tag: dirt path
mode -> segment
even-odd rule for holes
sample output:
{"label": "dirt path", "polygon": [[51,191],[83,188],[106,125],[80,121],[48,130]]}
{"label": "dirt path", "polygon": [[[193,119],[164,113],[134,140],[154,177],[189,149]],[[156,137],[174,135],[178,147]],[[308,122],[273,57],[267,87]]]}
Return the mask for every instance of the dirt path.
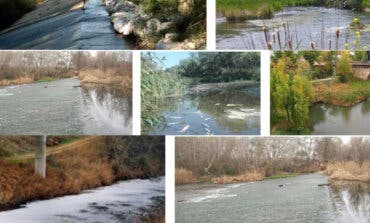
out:
{"label": "dirt path", "polygon": [[[98,136],[89,136],[76,141],[58,146],[52,147],[48,147],[46,151],[46,156],[54,155],[65,151],[75,149],[76,147],[80,147],[87,144],[97,141],[102,137]],[[30,152],[30,153],[23,154],[18,156],[15,156],[7,158],[7,159],[12,160],[23,161],[31,159],[33,159],[35,154],[34,152]]]}

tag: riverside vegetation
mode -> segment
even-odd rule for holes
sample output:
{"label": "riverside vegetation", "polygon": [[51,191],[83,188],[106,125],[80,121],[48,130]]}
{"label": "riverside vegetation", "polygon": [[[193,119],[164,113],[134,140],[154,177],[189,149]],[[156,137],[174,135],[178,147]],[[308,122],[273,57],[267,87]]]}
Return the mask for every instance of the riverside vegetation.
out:
{"label": "riverside vegetation", "polygon": [[136,39],[140,48],[156,49],[197,49],[204,48],[206,43],[206,0],[173,0],[169,1],[157,0],[153,1],[145,0],[135,0],[131,1],[115,0],[104,0],[106,6],[108,11],[111,15],[111,21],[116,32],[120,33],[125,37],[132,36]]}
{"label": "riverside vegetation", "polygon": [[111,84],[121,85],[127,88],[131,88],[131,75],[132,71],[131,66],[131,54],[120,52],[97,52],[94,55],[87,51],[74,52],[70,51],[51,52],[45,51],[22,51],[18,52],[12,51],[0,52],[0,86],[15,85],[25,84],[35,82],[51,81],[64,78],[77,77],[84,83]]}
{"label": "riverside vegetation", "polygon": [[346,144],[340,137],[304,137],[300,138],[294,137],[262,137],[258,138],[254,137],[249,138],[237,137],[220,137],[216,138],[206,137],[195,138],[195,137],[176,138],[176,184],[209,183],[224,184],[290,177],[294,177],[298,175],[323,171],[328,175],[331,184],[340,181],[357,181],[366,183],[370,183],[370,141],[368,137],[352,137]]}
{"label": "riverside vegetation", "polygon": [[[138,137],[104,136],[83,137],[69,136],[48,136],[47,143],[46,179],[34,173],[33,166],[34,149],[36,148],[34,135],[24,137],[0,137],[0,210],[12,209],[24,203],[36,200],[50,199],[70,194],[77,194],[84,190],[113,184],[118,181],[140,178],[150,178],[164,175],[165,166],[164,159],[164,137]],[[164,222],[164,205],[159,204],[158,208],[163,210],[151,213],[146,216],[139,216],[145,222]]]}
{"label": "riverside vegetation", "polygon": [[281,10],[285,6],[321,6],[352,10],[361,11],[368,10],[370,6],[370,0],[348,1],[341,0],[339,1],[324,0],[326,1],[316,0],[271,0],[267,1],[259,0],[217,0],[217,11],[222,14],[225,15],[228,20],[233,21],[241,20],[260,19],[265,19],[272,18],[275,12]]}
{"label": "riverside vegetation", "polygon": [[[142,80],[141,84],[142,108],[142,128],[145,134],[156,128],[159,124],[164,122],[164,118],[162,114],[167,108],[168,100],[177,100],[186,95],[197,95],[211,91],[216,91],[228,86],[241,87],[250,85],[259,82],[260,76],[260,58],[258,53],[232,53],[225,52],[221,53],[191,53],[191,56],[183,60],[177,65],[167,68],[162,65],[165,63],[166,58],[160,58],[154,53],[147,53],[142,55]],[[234,102],[226,101],[228,104]],[[172,56],[169,52],[168,57]]]}
{"label": "riverside vegetation", "polygon": [[[328,104],[343,107],[350,107],[366,100],[370,95],[370,83],[366,77],[362,77],[359,72],[355,72],[353,67],[357,63],[364,65],[363,70],[367,71],[367,66],[369,58],[369,52],[361,51],[352,52],[348,51],[327,51],[323,52],[313,51],[302,51],[298,52],[286,51],[284,52],[278,51],[273,54],[271,61],[271,134],[310,134],[312,127],[312,117],[309,109],[314,105],[320,103]],[[334,133],[336,129],[332,129],[330,133]]]}
{"label": "riverside vegetation", "polygon": [[[343,49],[362,50],[367,50],[369,39],[368,31],[369,27],[368,15],[370,2],[366,0],[362,1],[337,1],[297,0],[277,1],[273,0],[267,1],[231,0],[229,1],[217,1],[218,16],[220,17],[217,21],[217,44],[219,49],[257,49],[280,50],[310,49],[314,50],[318,49],[337,50]],[[335,8],[339,10],[332,10],[328,8]]]}

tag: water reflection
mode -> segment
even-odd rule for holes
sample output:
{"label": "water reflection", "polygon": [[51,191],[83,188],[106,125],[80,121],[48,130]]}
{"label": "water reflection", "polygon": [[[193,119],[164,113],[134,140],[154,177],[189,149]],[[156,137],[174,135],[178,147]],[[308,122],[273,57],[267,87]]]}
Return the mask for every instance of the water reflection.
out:
{"label": "water reflection", "polygon": [[84,84],[81,88],[83,105],[90,115],[86,121],[86,116],[84,116],[85,119],[86,131],[89,131],[91,122],[91,119],[95,120],[101,129],[106,127],[112,131],[112,133],[131,134],[132,114],[132,99],[131,92],[124,89],[120,86],[116,86],[99,84]]}
{"label": "water reflection", "polygon": [[[320,7],[286,7],[280,12],[276,13],[274,18],[262,20],[252,20],[234,23],[227,22],[225,18],[217,18],[217,49],[267,49],[266,42],[264,36],[263,27],[266,26],[271,28],[280,30],[282,42],[286,43],[285,39],[287,38],[284,34],[284,29],[281,25],[283,21],[287,23],[291,27],[290,31],[293,36],[293,48],[306,49],[311,49],[310,43],[312,39],[317,45],[321,49],[321,35],[325,35],[323,42],[325,50],[329,48],[328,39],[335,39],[335,33],[338,28],[340,31],[339,48],[343,48],[346,41],[352,43],[356,38],[355,31],[351,30],[347,28],[355,16],[365,24],[369,24],[370,20],[369,13],[360,13],[349,10],[343,10]],[[365,30],[361,32],[361,44],[365,45],[370,42],[370,34]],[[279,49],[278,43],[274,43],[272,48]],[[353,48],[353,43],[349,45]]]}
{"label": "water reflection", "polygon": [[258,134],[260,127],[260,102],[259,87],[247,87],[241,88],[226,89],[204,93],[193,94],[174,99],[168,101],[161,115],[165,121],[158,125],[150,134],[193,134],[198,135],[226,134]]}
{"label": "water reflection", "polygon": [[370,221],[370,184],[363,183],[359,182],[333,182],[330,187],[333,199],[333,207],[339,213],[338,222],[351,222],[366,223]]}
{"label": "water reflection", "polygon": [[326,135],[333,134],[364,134],[370,132],[370,101],[366,101],[351,107],[345,107],[323,104],[316,104],[310,107],[310,117],[312,125],[311,127],[312,133],[317,135],[322,134]]}

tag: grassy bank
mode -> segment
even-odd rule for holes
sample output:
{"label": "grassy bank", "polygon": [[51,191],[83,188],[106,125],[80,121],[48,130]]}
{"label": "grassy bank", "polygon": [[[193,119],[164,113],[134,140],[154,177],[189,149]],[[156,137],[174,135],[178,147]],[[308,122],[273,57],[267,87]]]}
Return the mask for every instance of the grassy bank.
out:
{"label": "grassy bank", "polygon": [[364,81],[353,80],[347,83],[334,83],[329,85],[325,84],[319,84],[314,86],[315,92],[315,100],[311,103],[315,103],[319,102],[338,106],[349,107],[357,104],[365,100],[367,100],[370,95],[370,82]]}
{"label": "grassy bank", "polygon": [[[147,140],[139,140],[134,137],[130,138],[120,137],[96,137],[96,139],[88,143],[81,143],[81,145],[55,153],[50,154],[47,158],[47,173],[45,179],[34,173],[33,159],[17,159],[16,155],[9,159],[0,159],[0,210],[12,208],[29,201],[44,199],[49,199],[60,196],[72,194],[77,194],[84,190],[106,185],[110,185],[116,181],[127,179],[152,177],[159,176],[164,174],[164,152],[162,147],[165,142],[153,142],[154,138],[147,138]],[[141,147],[138,146],[139,141],[142,143]],[[148,147],[151,143],[152,147]]]}
{"label": "grassy bank", "polygon": [[325,172],[329,177],[330,180],[335,181],[339,181],[343,180],[346,181],[357,181],[370,183],[370,161],[365,161],[361,164],[351,161],[347,161],[345,162],[338,162],[330,163],[328,164]]}
{"label": "grassy bank", "polygon": [[267,1],[259,0],[217,0],[217,4],[216,7],[218,12],[222,14],[230,21],[237,21],[259,19],[268,19],[273,17],[275,12],[281,10],[285,6],[321,6],[341,8],[350,9],[354,9],[357,11],[362,11],[369,6],[369,0],[355,1],[346,2],[344,1],[337,2],[328,0],[324,1],[316,0],[271,0]]}
{"label": "grassy bank", "polygon": [[78,77],[81,81],[83,83],[104,84],[119,85],[123,86],[127,88],[132,88],[132,80],[131,69],[130,69],[126,72],[124,74],[120,73],[117,73],[115,69],[108,69],[105,71],[103,71],[99,69],[84,69],[79,71]]}

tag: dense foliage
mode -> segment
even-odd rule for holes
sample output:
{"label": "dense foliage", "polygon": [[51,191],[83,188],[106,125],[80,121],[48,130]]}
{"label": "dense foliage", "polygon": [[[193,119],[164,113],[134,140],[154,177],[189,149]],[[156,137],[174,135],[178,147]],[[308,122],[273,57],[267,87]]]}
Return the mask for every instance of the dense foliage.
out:
{"label": "dense foliage", "polygon": [[203,53],[195,53],[189,58],[181,61],[180,65],[174,68],[182,76],[194,79],[196,81],[208,83],[217,82],[228,82],[242,80],[254,80],[259,81],[260,77],[260,54],[258,53],[245,52],[241,53],[231,52],[205,52]]}
{"label": "dense foliage", "polygon": [[[309,124],[310,120],[309,113],[309,108],[310,104],[318,102],[326,103],[343,106],[351,106],[369,97],[369,90],[370,86],[367,81],[362,81],[353,77],[353,72],[352,65],[353,61],[368,61],[369,56],[369,52],[361,51],[354,52],[346,51],[324,51],[320,52],[316,51],[302,51],[298,52],[288,51],[276,51],[271,58],[271,123],[278,129],[282,130],[286,134],[304,134],[309,133]],[[320,81],[314,85],[312,81]],[[328,85],[325,81],[329,81]]]}
{"label": "dense foliage", "polygon": [[135,175],[139,172],[142,172],[142,177],[152,177],[156,176],[163,175],[165,170],[165,138],[163,137],[146,136],[142,137],[137,137],[134,136],[130,137],[106,137],[106,143],[108,147],[109,158],[112,164],[112,167],[115,173],[118,177],[131,178],[129,173]]}
{"label": "dense foliage", "polygon": [[133,0],[134,4],[142,5],[146,13],[158,18],[162,21],[167,21],[175,19],[175,32],[181,34],[178,38],[181,40],[191,37],[205,39],[206,27],[206,0],[193,0],[191,1],[187,0],[183,1],[177,0]]}

